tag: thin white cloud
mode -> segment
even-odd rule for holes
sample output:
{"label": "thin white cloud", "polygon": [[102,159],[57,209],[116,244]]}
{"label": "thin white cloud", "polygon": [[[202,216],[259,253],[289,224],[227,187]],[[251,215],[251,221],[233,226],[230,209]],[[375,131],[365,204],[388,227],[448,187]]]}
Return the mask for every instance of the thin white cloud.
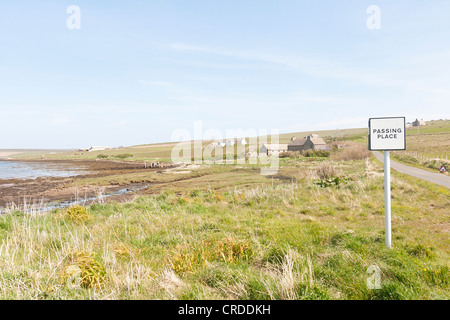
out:
{"label": "thin white cloud", "polygon": [[[436,58],[445,59],[449,54],[447,51],[418,57],[410,57],[409,60],[405,58],[405,63],[412,65],[410,69],[406,70],[396,70],[397,63],[392,62],[382,70],[369,68],[365,69],[350,67],[342,63],[335,61],[329,61],[303,57],[298,55],[294,56],[290,55],[273,54],[250,51],[251,50],[235,50],[221,49],[203,46],[199,46],[181,43],[173,43],[168,46],[169,49],[182,52],[193,52],[210,54],[230,57],[238,59],[257,61],[273,64],[297,70],[303,73],[316,77],[345,80],[367,85],[401,87],[408,89],[434,93],[438,92],[441,93],[449,94],[450,90],[447,85],[450,78],[445,77],[446,82],[440,81],[436,81],[436,83],[424,82],[421,74],[414,74],[415,64],[426,61],[432,63]],[[446,65],[449,66],[448,60],[445,60]],[[433,74],[433,78],[440,76]]]}

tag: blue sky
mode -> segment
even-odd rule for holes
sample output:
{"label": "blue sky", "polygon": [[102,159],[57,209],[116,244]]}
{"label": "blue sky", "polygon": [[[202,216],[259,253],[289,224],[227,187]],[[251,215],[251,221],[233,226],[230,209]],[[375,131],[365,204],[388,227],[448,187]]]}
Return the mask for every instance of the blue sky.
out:
{"label": "blue sky", "polygon": [[[370,116],[406,116],[409,122],[417,117],[427,119],[450,118],[450,5],[449,0],[417,1],[299,1],[233,0],[221,1],[199,0],[122,1],[42,0],[38,1],[4,0],[0,5],[0,148],[75,148],[96,145],[120,146],[170,141],[174,131],[181,128],[193,131],[194,121],[203,121],[203,129],[217,129],[223,132],[228,129],[278,129],[283,132],[360,127],[365,127]],[[65,24],[69,16],[65,11],[69,5],[77,5],[81,10],[81,30],[69,30]],[[381,30],[368,30],[366,23],[370,15],[366,11],[370,5],[378,5],[381,11]]]}

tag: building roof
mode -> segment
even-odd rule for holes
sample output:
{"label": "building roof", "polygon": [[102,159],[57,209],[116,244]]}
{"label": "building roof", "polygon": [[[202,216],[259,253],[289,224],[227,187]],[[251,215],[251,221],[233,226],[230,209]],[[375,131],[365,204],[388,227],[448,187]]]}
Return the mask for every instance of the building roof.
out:
{"label": "building roof", "polygon": [[300,146],[304,145],[307,140],[309,140],[315,145],[326,145],[326,143],[319,135],[315,134],[312,134],[308,136],[303,138],[296,138],[288,145],[293,146]]}
{"label": "building roof", "polygon": [[326,143],[321,137],[317,136],[318,137],[310,137],[311,142],[315,143],[313,144],[316,145],[326,145]]}
{"label": "building roof", "polygon": [[304,143],[308,140],[305,138],[296,138],[290,142],[289,145],[290,146],[304,145]]}

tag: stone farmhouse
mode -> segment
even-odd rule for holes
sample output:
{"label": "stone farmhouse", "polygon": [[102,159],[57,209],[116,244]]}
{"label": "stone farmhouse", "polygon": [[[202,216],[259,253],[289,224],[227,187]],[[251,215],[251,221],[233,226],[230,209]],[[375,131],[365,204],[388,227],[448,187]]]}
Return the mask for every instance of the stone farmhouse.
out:
{"label": "stone farmhouse", "polygon": [[413,127],[425,126],[426,124],[424,120],[422,119],[416,119],[412,124]]}
{"label": "stone farmhouse", "polygon": [[300,139],[293,137],[292,136],[291,141],[288,145],[288,151],[293,151],[318,150],[327,150],[330,148],[329,147],[326,143],[319,135],[315,134],[312,134],[308,136]]}
{"label": "stone farmhouse", "polygon": [[282,152],[286,152],[288,149],[288,145],[286,144],[263,144],[260,148],[259,153],[262,154],[267,154],[265,155],[270,156],[273,154],[278,154]]}

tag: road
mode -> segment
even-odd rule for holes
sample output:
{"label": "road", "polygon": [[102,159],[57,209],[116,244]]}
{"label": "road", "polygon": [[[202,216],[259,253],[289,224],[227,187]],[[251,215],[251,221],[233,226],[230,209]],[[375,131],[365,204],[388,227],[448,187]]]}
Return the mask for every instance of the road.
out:
{"label": "road", "polygon": [[[399,172],[413,176],[422,179],[426,180],[445,187],[450,188],[450,177],[443,174],[430,172],[428,171],[409,166],[400,163],[392,160],[391,157],[391,168]],[[377,151],[372,151],[373,155],[380,161],[384,164],[384,158],[383,154]]]}

